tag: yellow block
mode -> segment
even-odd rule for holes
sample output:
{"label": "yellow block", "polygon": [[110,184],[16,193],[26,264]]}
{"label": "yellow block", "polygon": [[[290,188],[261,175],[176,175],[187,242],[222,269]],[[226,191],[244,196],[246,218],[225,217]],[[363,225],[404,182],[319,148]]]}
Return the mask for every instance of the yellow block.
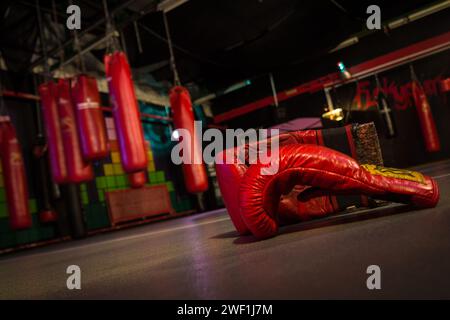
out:
{"label": "yellow block", "polygon": [[118,152],[112,152],[111,154],[111,158],[113,163],[120,163],[121,161],[120,157],[120,153]]}
{"label": "yellow block", "polygon": [[153,153],[150,151],[147,152],[148,158],[148,160],[151,161],[153,160]]}
{"label": "yellow block", "polygon": [[114,175],[113,165],[111,164],[104,164],[104,172],[106,176],[110,176]]}
{"label": "yellow block", "polygon": [[150,172],[154,172],[155,170],[155,166],[153,161],[149,161],[148,166],[148,171]]}
{"label": "yellow block", "polygon": [[120,175],[124,174],[124,172],[121,164],[119,163],[114,163],[113,165],[113,169],[114,175]]}

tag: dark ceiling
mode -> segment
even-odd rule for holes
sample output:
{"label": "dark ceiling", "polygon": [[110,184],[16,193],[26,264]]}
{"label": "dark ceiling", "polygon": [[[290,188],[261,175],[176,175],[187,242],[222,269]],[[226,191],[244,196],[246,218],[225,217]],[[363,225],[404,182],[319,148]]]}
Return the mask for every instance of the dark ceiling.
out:
{"label": "dark ceiling", "polygon": [[[177,65],[183,83],[193,82],[205,88],[213,90],[250,76],[288,69],[322,55],[350,36],[365,30],[366,10],[368,5],[375,4],[381,6],[383,22],[436,2],[428,0],[369,1],[333,0],[313,0],[309,1],[291,0],[190,0],[167,14],[174,46]],[[118,28],[123,29],[124,38],[131,65],[135,68],[145,68],[159,81],[172,81],[172,74],[167,63],[169,54],[165,33],[162,13],[156,11],[157,1],[148,0],[122,1],[108,0],[109,9],[114,12],[114,20]],[[35,4],[32,0],[1,1],[0,12],[2,19],[0,23],[1,50],[10,70],[23,71],[29,69],[32,59],[39,61],[42,51],[36,43],[38,37]],[[101,1],[87,0],[73,0],[82,8],[82,32],[89,28],[90,39],[94,40],[105,35],[104,15]],[[39,2],[44,14],[44,23],[51,24],[54,20],[51,0]],[[56,1],[57,18],[60,24],[65,23],[67,1]],[[47,40],[45,45],[51,57],[59,59],[55,51],[58,42]],[[135,29],[132,22],[137,18],[143,50],[142,54],[138,50]],[[66,56],[73,54],[73,47],[70,43],[66,48]],[[65,31],[63,42],[70,41],[71,33]],[[93,52],[100,59],[104,49]]]}

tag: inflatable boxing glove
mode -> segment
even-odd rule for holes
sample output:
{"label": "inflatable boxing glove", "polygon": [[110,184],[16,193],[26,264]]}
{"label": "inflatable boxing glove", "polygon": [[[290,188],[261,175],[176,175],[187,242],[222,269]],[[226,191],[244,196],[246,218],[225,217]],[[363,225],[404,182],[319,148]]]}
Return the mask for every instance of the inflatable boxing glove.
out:
{"label": "inflatable boxing glove", "polygon": [[[281,146],[292,144],[312,144],[323,145],[351,156],[361,162],[373,164],[382,165],[382,158],[375,127],[373,123],[359,125],[355,124],[332,129],[314,130],[306,130],[287,132],[274,136],[262,141],[267,143],[267,149],[275,141]],[[239,186],[242,178],[252,162],[249,158],[249,151],[256,151],[255,147],[261,145],[258,143],[248,143],[233,149],[227,149],[218,154],[216,158],[216,169],[217,179],[223,200],[232,221],[238,233],[242,235],[251,233],[240,216],[239,193]],[[298,194],[304,190],[306,186],[296,185],[289,194],[281,196],[278,211],[280,219],[280,224],[289,224],[338,212],[352,206],[361,207],[368,206],[369,202],[366,196],[340,195],[329,195],[314,198],[309,201],[299,202],[297,198]]]}
{"label": "inflatable boxing glove", "polygon": [[423,208],[435,206],[439,199],[439,192],[437,184],[432,178],[425,176],[418,172],[382,167],[374,165],[359,165],[354,159],[341,153],[325,147],[314,145],[288,145],[280,148],[278,160],[279,168],[276,174],[270,175],[263,175],[268,165],[256,164],[249,167],[241,181],[239,206],[242,219],[253,235],[259,238],[266,238],[276,234],[279,225],[277,212],[281,195],[289,193],[295,185],[302,185],[311,187],[299,194],[300,201],[310,201],[316,197],[326,194],[362,194],[380,199],[409,204]]}

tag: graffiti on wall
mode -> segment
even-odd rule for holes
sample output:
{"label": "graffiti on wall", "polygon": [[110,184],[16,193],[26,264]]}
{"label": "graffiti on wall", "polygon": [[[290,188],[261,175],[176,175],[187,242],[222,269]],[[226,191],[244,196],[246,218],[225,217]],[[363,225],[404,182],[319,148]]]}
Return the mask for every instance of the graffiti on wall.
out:
{"label": "graffiti on wall", "polygon": [[[366,110],[377,107],[377,98],[380,89],[392,102],[392,107],[396,110],[402,111],[415,106],[414,105],[412,90],[412,82],[401,84],[394,80],[385,77],[380,79],[380,88],[378,88],[371,80],[365,80],[357,82],[356,87],[356,91],[352,103],[352,110]],[[441,80],[443,80],[441,75],[431,79],[427,79],[421,82],[427,97],[437,96],[440,92],[439,85]]]}

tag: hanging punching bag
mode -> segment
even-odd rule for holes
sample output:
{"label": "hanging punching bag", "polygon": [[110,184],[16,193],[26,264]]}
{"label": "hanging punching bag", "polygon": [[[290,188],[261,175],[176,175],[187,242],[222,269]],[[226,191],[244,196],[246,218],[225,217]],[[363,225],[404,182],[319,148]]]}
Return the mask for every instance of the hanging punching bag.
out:
{"label": "hanging punching bag", "polygon": [[131,173],[146,170],[147,166],[147,153],[145,147],[145,143],[141,121],[130,70],[125,54],[119,51],[105,55],[105,66],[112,106],[113,106],[113,116],[115,124],[123,169],[127,173]]}
{"label": "hanging punching bag", "polygon": [[128,173],[128,178],[130,186],[133,188],[140,188],[144,186],[147,180],[146,172],[144,171],[141,171],[129,174]]}
{"label": "hanging punching bag", "polygon": [[35,186],[38,197],[37,196],[40,211],[39,212],[39,220],[43,223],[48,223],[56,221],[58,218],[57,212],[52,208],[50,190],[49,177],[48,166],[48,162],[46,158],[46,144],[45,140],[41,134],[33,148],[34,165],[35,165],[34,169],[36,173]]}
{"label": "hanging punching bag", "polygon": [[188,90],[181,86],[174,86],[170,93],[170,102],[173,114],[174,125],[175,129],[184,129],[190,132],[191,142],[189,145],[189,150],[183,150],[183,152],[189,152],[190,164],[183,163],[182,168],[187,191],[191,193],[198,193],[206,191],[208,188],[208,179],[205,167],[202,160],[202,148],[201,141],[195,131],[194,122],[195,120],[190,96]]}
{"label": "hanging punching bag", "polygon": [[91,164],[84,161],[82,157],[76,123],[75,113],[70,94],[70,87],[69,80],[65,79],[59,79],[57,86],[57,101],[61,132],[64,143],[65,156],[68,178],[68,182],[73,183],[79,183],[88,181],[94,178],[93,170]]}
{"label": "hanging punching bag", "polygon": [[108,139],[107,139],[105,123],[100,104],[100,97],[97,85],[96,79],[85,75],[80,75],[72,80],[72,96],[75,107],[75,112],[77,123],[79,137],[83,158],[87,161],[98,160],[107,157],[109,153]]}
{"label": "hanging punching bag", "polygon": [[10,225],[11,229],[15,230],[28,228],[32,226],[32,220],[29,208],[29,199],[25,168],[23,161],[21,149],[17,138],[15,130],[8,117],[0,117],[1,145],[1,159],[3,171],[5,189],[8,207]]}
{"label": "hanging punching bag", "polygon": [[450,92],[450,78],[447,78],[440,81],[440,88],[442,92]]}
{"label": "hanging punching bag", "polygon": [[378,113],[379,113],[384,125],[383,128],[384,133],[386,138],[392,138],[396,136],[396,127],[394,119],[392,115],[392,110],[393,109],[389,108],[389,104],[386,95],[380,90],[377,96],[377,103]]}
{"label": "hanging punching bag", "polygon": [[376,90],[377,92],[376,96],[376,100],[378,111],[384,125],[383,128],[384,134],[386,138],[392,138],[396,136],[396,127],[392,112],[392,110],[389,105],[388,99],[380,83],[378,75],[375,75],[376,84],[377,86]]}
{"label": "hanging punching bag", "polygon": [[55,183],[59,184],[68,182],[67,170],[64,149],[64,143],[61,132],[60,125],[57,102],[57,89],[56,84],[52,81],[41,84],[38,89],[41,100],[42,111],[47,139],[52,177]]}
{"label": "hanging punching bag", "polygon": [[413,97],[419,119],[422,132],[424,139],[426,150],[429,152],[436,152],[440,150],[440,143],[438,134],[435,123],[428,100],[424,91],[421,85],[417,80],[413,80],[412,85],[412,89]]}

